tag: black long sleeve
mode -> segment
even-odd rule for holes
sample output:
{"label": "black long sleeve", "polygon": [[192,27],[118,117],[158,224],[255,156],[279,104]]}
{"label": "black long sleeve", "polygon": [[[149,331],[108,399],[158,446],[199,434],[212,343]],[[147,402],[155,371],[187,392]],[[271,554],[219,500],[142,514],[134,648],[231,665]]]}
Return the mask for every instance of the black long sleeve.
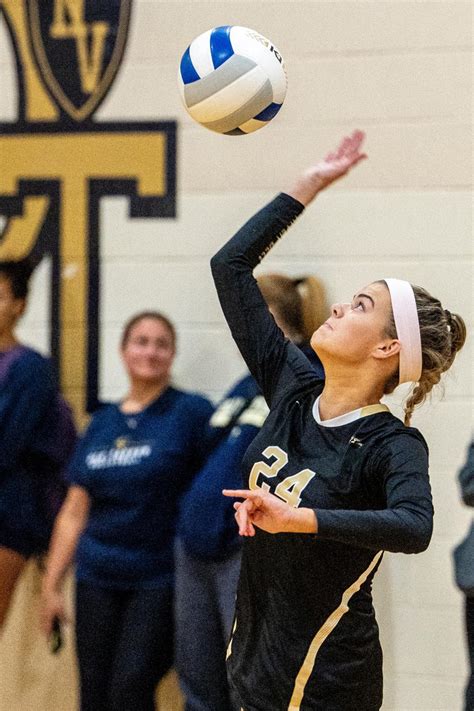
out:
{"label": "black long sleeve", "polygon": [[379,477],[383,483],[386,500],[386,508],[379,510],[331,510],[317,509],[316,514],[318,521],[318,537],[358,546],[374,550],[384,550],[392,552],[417,553],[424,551],[430,542],[433,526],[433,510],[428,473],[428,452],[425,444],[406,433],[387,440],[372,456],[372,477]]}
{"label": "black long sleeve", "polygon": [[221,305],[233,336],[245,361],[258,383],[269,405],[274,402],[280,383],[290,385],[293,380],[306,372],[315,373],[299,349],[286,339],[270,314],[253,275],[253,270],[304,209],[303,205],[291,197],[282,193],[250,219],[223,247],[211,260],[212,272]]}

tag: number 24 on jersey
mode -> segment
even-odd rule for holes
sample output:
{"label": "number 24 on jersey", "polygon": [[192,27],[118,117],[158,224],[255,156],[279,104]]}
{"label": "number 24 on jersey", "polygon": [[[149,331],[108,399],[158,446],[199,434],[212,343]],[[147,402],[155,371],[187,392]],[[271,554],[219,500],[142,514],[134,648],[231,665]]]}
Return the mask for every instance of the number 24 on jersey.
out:
{"label": "number 24 on jersey", "polygon": [[[268,446],[261,454],[268,460],[274,460],[269,463],[262,461],[256,462],[252,467],[249,478],[249,489],[261,489],[265,491],[270,491],[270,485],[264,481],[260,481],[260,477],[270,479],[278,475],[280,471],[288,462],[288,455],[279,446]],[[315,472],[309,469],[303,469],[298,473],[288,476],[277,485],[274,492],[277,496],[293,507],[298,507],[301,501],[301,495],[303,491],[315,475]]]}

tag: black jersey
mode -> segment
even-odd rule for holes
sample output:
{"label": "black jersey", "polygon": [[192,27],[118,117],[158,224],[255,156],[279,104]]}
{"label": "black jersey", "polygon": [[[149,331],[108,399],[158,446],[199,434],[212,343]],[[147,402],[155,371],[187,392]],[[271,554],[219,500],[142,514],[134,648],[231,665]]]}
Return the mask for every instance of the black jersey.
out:
{"label": "black jersey", "polygon": [[250,488],[263,487],[294,506],[314,508],[318,521],[318,534],[270,534],[256,528],[256,536],[245,540],[234,627],[228,651],[229,676],[245,711],[376,711],[382,704],[382,658],[371,593],[371,582],[384,550],[413,553],[425,550],[431,538],[433,513],[428,475],[428,454],[425,441],[416,429],[406,427],[383,406],[375,405],[325,423],[318,421],[317,399],[324,385],[315,375],[303,354],[279,331],[262,298],[251,271],[303,209],[301,204],[283,193],[248,222],[212,260],[212,268],[221,304],[235,339],[270,408],[269,417],[247,451],[243,463],[244,477]]}

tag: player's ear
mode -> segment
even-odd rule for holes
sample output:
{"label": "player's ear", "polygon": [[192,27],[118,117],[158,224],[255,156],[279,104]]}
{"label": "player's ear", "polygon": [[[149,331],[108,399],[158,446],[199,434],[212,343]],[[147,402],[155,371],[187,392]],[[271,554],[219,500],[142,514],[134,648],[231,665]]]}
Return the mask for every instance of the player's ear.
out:
{"label": "player's ear", "polygon": [[384,359],[389,358],[399,353],[401,349],[401,345],[399,339],[387,339],[377,345],[372,352],[372,356],[378,359]]}

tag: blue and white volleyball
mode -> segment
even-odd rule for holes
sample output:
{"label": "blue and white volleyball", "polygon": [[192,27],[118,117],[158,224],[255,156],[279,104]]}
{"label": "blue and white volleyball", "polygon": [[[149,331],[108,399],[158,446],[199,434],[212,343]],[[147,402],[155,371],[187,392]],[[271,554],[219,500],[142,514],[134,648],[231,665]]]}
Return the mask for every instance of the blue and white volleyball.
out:
{"label": "blue and white volleyball", "polygon": [[265,126],[276,116],[282,105],[286,94],[287,78],[282,56],[272,42],[257,32],[241,26],[220,26],[199,35],[186,50],[181,60],[178,81],[184,106],[191,117],[203,126],[218,133],[236,135],[251,133]]}

